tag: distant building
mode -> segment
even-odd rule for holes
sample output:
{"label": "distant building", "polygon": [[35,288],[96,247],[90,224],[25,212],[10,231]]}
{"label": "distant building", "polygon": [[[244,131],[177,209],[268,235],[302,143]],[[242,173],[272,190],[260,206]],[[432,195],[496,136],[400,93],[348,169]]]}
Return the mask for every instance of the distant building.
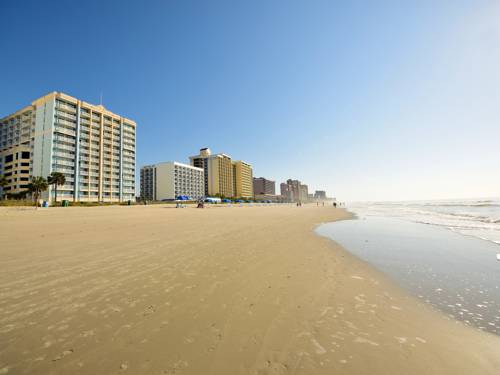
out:
{"label": "distant building", "polygon": [[204,173],[203,169],[177,162],[164,162],[153,165],[141,167],[141,198],[149,200],[166,200],[175,199],[179,196],[187,196],[192,199],[198,199],[204,197],[205,193],[204,184]]}
{"label": "distant building", "polygon": [[298,180],[287,179],[286,183],[280,183],[280,189],[281,195],[286,201],[291,202],[306,202],[310,200],[308,190],[308,186],[305,184],[303,184]]}
{"label": "distant building", "polygon": [[301,184],[299,180],[294,180],[288,179],[287,182],[288,187],[289,191],[290,201],[292,202],[296,202],[301,200],[300,190],[300,186]]}
{"label": "distant building", "polygon": [[202,148],[199,155],[190,157],[190,161],[191,165],[200,168],[204,170],[204,182],[205,196],[209,196],[208,187],[208,162],[210,155],[211,157],[211,152],[209,148]]}
{"label": "distant building", "polygon": [[283,201],[288,202],[293,202],[290,189],[287,183],[281,183],[280,186],[280,194],[283,199]]}
{"label": "distant building", "polygon": [[257,195],[274,195],[276,194],[275,185],[275,181],[269,180],[263,177],[258,177],[260,178],[253,178],[253,184],[254,194]]}
{"label": "distant building", "polygon": [[280,192],[284,199],[289,202],[297,202],[301,199],[300,192],[300,181],[296,180],[288,179],[285,183],[281,183],[280,186]]}
{"label": "distant building", "polygon": [[314,194],[314,199],[319,200],[327,200],[327,198],[326,191],[324,191],[316,190]]}
{"label": "distant building", "polygon": [[226,197],[235,197],[234,186],[234,173],[232,161],[230,156],[222,153],[216,154],[211,154],[210,148],[202,148],[199,155],[189,157],[191,165],[203,169],[204,173],[205,187],[205,196],[211,196],[218,195]]}
{"label": "distant building", "polygon": [[[113,113],[101,105],[94,105],[59,92],[53,92],[34,101],[29,105],[12,114],[0,119],[0,175],[6,176],[8,184],[4,189],[4,193],[13,194],[25,192],[33,177],[47,177],[53,172],[61,172],[65,177],[66,183],[58,188],[58,198],[63,200],[97,202],[117,202],[135,199],[136,123],[132,120]],[[54,197],[52,185],[42,195],[42,199],[50,200]]]}
{"label": "distant building", "polygon": [[233,164],[233,186],[234,196],[238,197],[247,198],[253,198],[254,194],[253,185],[253,170],[251,165],[243,161],[234,161]]}
{"label": "distant building", "polygon": [[299,200],[305,202],[306,200],[307,202],[309,198],[308,189],[308,185],[302,184],[300,184],[299,189]]}
{"label": "distant building", "polygon": [[140,195],[141,199],[150,200],[156,200],[156,169],[155,165],[150,165],[141,167],[140,172]]}

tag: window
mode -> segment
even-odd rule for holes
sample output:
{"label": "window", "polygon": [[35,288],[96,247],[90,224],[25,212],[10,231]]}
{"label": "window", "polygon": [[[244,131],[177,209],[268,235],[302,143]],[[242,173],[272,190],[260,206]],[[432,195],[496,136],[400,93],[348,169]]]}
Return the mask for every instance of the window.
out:
{"label": "window", "polygon": [[5,156],[5,163],[12,162],[13,160],[13,154]]}
{"label": "window", "polygon": [[22,154],[21,158],[24,159],[29,159],[30,157],[30,152],[22,152]]}

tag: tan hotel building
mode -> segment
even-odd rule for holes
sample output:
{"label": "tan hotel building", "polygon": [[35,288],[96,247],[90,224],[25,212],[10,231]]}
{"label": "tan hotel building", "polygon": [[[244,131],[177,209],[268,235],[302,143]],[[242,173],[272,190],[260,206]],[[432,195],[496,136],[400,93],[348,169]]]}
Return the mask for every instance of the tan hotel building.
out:
{"label": "tan hotel building", "polygon": [[190,164],[204,170],[205,188],[205,196],[214,196],[218,195],[230,198],[237,197],[253,198],[253,179],[252,166],[242,161],[237,161],[233,162],[230,156],[222,153],[216,154],[212,154],[209,148],[202,148],[199,155],[190,157]]}
{"label": "tan hotel building", "polygon": [[235,196],[243,198],[254,198],[253,183],[253,170],[251,165],[243,161],[234,161],[233,164],[234,188]]}
{"label": "tan hotel building", "polygon": [[[34,101],[26,107],[0,120],[0,175],[6,176],[8,184],[4,189],[4,193],[17,193],[26,190],[33,176],[41,176],[45,178],[55,171],[63,173],[67,179],[65,185],[58,187],[58,198],[74,201],[99,201],[108,202],[134,200],[135,196],[136,122],[113,113],[101,105],[93,105],[59,92],[53,92]],[[52,199],[51,188],[42,195],[44,199]]]}
{"label": "tan hotel building", "polygon": [[211,154],[210,148],[202,148],[199,155],[190,157],[190,162],[192,166],[203,169],[204,170],[205,194],[207,196],[211,196],[220,195],[226,197],[234,197],[233,169],[231,157],[225,154]]}

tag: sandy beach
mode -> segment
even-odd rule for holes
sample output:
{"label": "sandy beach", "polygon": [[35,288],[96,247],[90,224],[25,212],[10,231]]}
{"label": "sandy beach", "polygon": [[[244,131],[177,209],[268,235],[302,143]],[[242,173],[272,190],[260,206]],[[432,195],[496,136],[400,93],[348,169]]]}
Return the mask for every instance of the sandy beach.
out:
{"label": "sandy beach", "polygon": [[346,211],[329,207],[304,206],[210,207],[202,210],[191,207],[180,209],[164,205],[150,206],[34,209],[0,208],[0,374],[215,374],[498,374],[500,370],[500,339],[451,320],[409,296],[383,275],[330,240],[316,235],[313,230],[318,224],[350,217]]}

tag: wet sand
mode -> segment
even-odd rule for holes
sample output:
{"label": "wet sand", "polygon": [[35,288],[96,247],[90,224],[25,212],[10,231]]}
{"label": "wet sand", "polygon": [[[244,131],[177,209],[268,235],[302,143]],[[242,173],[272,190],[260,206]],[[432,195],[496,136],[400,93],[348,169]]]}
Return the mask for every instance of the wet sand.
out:
{"label": "wet sand", "polygon": [[453,318],[482,330],[500,335],[500,263],[496,259],[496,255],[500,250],[500,245],[470,236],[465,236],[442,227],[406,221],[398,218],[364,216],[359,219],[338,221],[320,226],[316,232],[336,241],[358,257],[370,263],[412,294]]}
{"label": "wet sand", "polygon": [[75,208],[54,208],[47,210],[0,208],[0,374],[361,374],[497,374],[500,369],[500,341],[498,337],[469,328],[436,312],[407,294],[366,263],[352,256],[332,241],[316,235],[313,230],[318,224],[349,217],[344,210],[316,206],[220,207],[178,209],[159,205],[153,206]]}

